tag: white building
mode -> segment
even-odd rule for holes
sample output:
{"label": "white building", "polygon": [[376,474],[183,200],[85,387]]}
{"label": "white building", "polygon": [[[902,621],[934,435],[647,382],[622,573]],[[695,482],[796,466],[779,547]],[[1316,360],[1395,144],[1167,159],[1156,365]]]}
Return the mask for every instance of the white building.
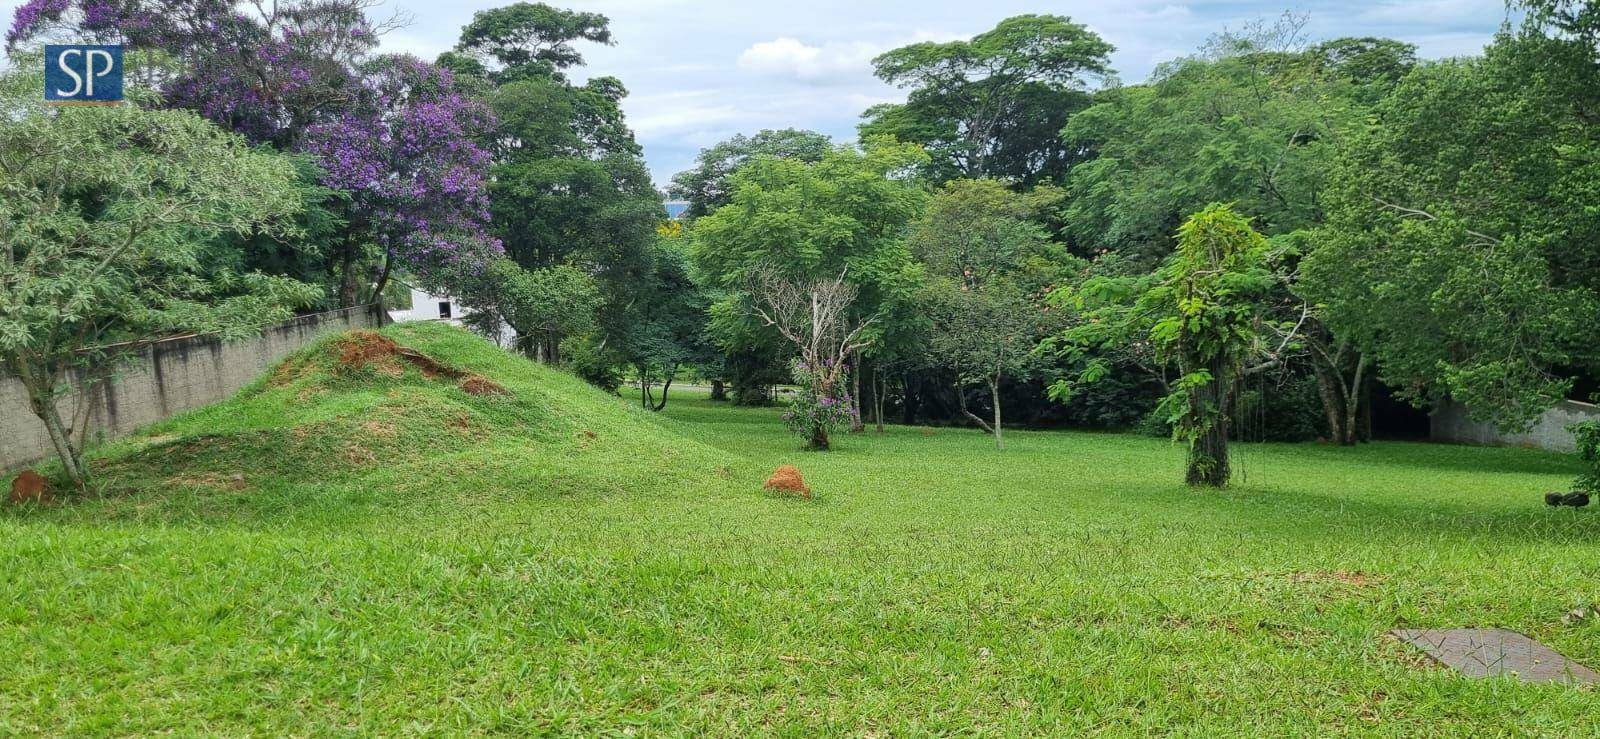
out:
{"label": "white building", "polygon": [[390,320],[397,322],[424,320],[444,320],[458,324],[461,316],[459,308],[453,299],[446,296],[435,296],[414,286],[410,288],[411,298],[411,308],[407,310],[388,310]]}
{"label": "white building", "polygon": [[[454,325],[461,325],[461,319],[465,312],[454,299],[448,296],[434,295],[414,286],[410,286],[411,308],[407,310],[391,310],[387,312],[392,322],[403,322],[429,320],[449,322]],[[502,325],[497,341],[500,346],[510,348],[513,344],[516,332],[508,326]]]}

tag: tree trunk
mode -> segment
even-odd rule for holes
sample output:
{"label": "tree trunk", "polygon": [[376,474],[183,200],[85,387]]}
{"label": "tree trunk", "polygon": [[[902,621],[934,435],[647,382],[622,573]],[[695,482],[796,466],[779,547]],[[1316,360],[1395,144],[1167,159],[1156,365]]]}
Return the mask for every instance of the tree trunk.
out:
{"label": "tree trunk", "polygon": [[1002,425],[1001,402],[999,395],[999,387],[998,378],[989,383],[993,408],[994,421],[993,422],[993,433],[995,438],[997,449],[1003,450]]}
{"label": "tree trunk", "polygon": [[956,394],[958,402],[958,407],[961,413],[974,422],[987,433],[994,434],[995,431],[986,420],[970,411],[966,406],[964,389],[959,383],[956,387]]}
{"label": "tree trunk", "polygon": [[722,379],[713,379],[711,382],[711,393],[710,400],[715,401],[725,401],[728,399],[726,385]]}
{"label": "tree trunk", "polygon": [[356,249],[349,236],[344,242],[341,258],[341,264],[340,285],[338,294],[339,300],[339,307],[344,308],[354,307],[357,303],[359,287],[359,281],[357,276]]}
{"label": "tree trunk", "polygon": [[911,372],[907,371],[902,374],[903,389],[902,393],[903,397],[902,420],[903,425],[910,426],[915,425],[916,419],[916,410],[917,398],[914,391]]}
{"label": "tree trunk", "polygon": [[884,432],[884,422],[883,413],[884,399],[887,389],[887,382],[882,376],[881,372],[875,369],[874,374],[874,403],[876,430],[879,434]]}
{"label": "tree trunk", "polygon": [[1342,412],[1342,399],[1338,380],[1333,376],[1333,372],[1321,362],[1314,359],[1312,362],[1319,395],[1328,427],[1328,441],[1342,445],[1345,434]]}
{"label": "tree trunk", "polygon": [[854,390],[851,402],[853,409],[850,432],[857,433],[864,431],[865,427],[860,410],[860,402],[862,397],[861,388],[861,360],[859,351],[855,351],[853,357],[851,371]]}
{"label": "tree trunk", "polygon": [[651,410],[657,412],[661,411],[667,403],[669,390],[674,378],[677,368],[675,364],[668,369],[663,386],[663,390],[660,402],[652,407]]}
{"label": "tree trunk", "polygon": [[1358,361],[1352,381],[1346,393],[1345,402],[1345,421],[1343,426],[1344,436],[1338,440],[1341,446],[1352,446],[1357,443],[1359,431],[1359,413],[1361,402],[1362,390],[1366,383],[1365,372],[1368,359],[1363,355]]}
{"label": "tree trunk", "polygon": [[53,382],[41,376],[36,368],[26,366],[20,360],[14,363],[28,396],[30,408],[46,427],[49,437],[66,473],[75,486],[82,490],[86,485],[88,475],[81,458],[71,440],[72,429],[68,428],[63,422],[53,396]]}
{"label": "tree trunk", "polygon": [[1231,477],[1228,443],[1228,402],[1233,380],[1223,360],[1217,360],[1211,368],[1213,379],[1194,391],[1190,399],[1190,412],[1195,419],[1215,413],[1215,419],[1199,438],[1191,440],[1185,481],[1191,486],[1226,487]]}
{"label": "tree trunk", "polygon": [[1370,375],[1360,389],[1360,403],[1358,411],[1358,424],[1357,441],[1362,442],[1371,442],[1373,437],[1372,386]]}
{"label": "tree trunk", "polygon": [[392,272],[393,262],[393,255],[389,252],[385,252],[383,265],[381,269],[379,278],[375,284],[373,296],[371,302],[378,303],[381,307],[383,304],[383,295],[390,280]]}
{"label": "tree trunk", "polygon": [[810,439],[808,443],[808,448],[815,451],[828,451],[830,448],[830,443],[826,429],[819,425],[813,429]]}

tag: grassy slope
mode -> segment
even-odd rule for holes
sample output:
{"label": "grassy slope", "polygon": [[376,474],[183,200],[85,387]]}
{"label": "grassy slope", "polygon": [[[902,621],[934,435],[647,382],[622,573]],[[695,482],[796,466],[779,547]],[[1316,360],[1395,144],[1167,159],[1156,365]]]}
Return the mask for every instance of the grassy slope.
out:
{"label": "grassy slope", "polygon": [[[516,400],[474,397],[416,374],[329,379],[315,363],[303,377],[173,421],[107,451],[107,499],[0,515],[0,732],[145,733],[160,730],[290,733],[480,730],[596,732],[637,726],[653,733],[857,733],[1230,730],[1411,734],[1600,732],[1600,698],[1595,692],[1463,679],[1427,666],[1377,635],[1396,626],[1502,625],[1527,632],[1594,666],[1600,666],[1600,624],[1561,625],[1562,613],[1600,598],[1600,520],[1592,511],[1545,510],[1536,495],[1565,484],[1575,470],[1562,458],[1524,451],[1377,443],[1354,450],[1270,444],[1241,452],[1246,482],[1230,492],[1191,492],[1178,485],[1182,454],[1165,442],[1131,436],[1017,432],[1002,455],[975,432],[903,428],[844,439],[834,454],[799,453],[772,412],[674,399],[663,420],[445,328],[391,328],[391,336],[507,385]],[[798,463],[822,498],[803,503],[757,493],[763,474],[782,462]]]}

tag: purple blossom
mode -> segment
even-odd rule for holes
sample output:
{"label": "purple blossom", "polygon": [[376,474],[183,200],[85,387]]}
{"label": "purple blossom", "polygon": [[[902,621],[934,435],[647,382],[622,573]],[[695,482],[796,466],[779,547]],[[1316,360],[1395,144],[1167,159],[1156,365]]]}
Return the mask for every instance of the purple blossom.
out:
{"label": "purple blossom", "polygon": [[191,110],[258,143],[316,156],[324,170],[323,185],[350,193],[349,228],[384,247],[424,278],[432,269],[485,259],[502,249],[488,234],[489,207],[485,178],[491,158],[474,140],[494,125],[490,111],[458,90],[450,71],[406,55],[372,57],[378,39],[364,13],[365,0],[279,0],[268,13],[230,0],[31,0],[18,8],[7,36],[8,45],[54,35],[120,41],[132,48],[164,51],[176,64],[155,78],[167,106]]}
{"label": "purple blossom", "polygon": [[475,138],[492,126],[492,117],[485,107],[456,91],[451,72],[409,56],[384,56],[366,66],[363,80],[364,104],[334,121],[309,127],[301,149],[318,157],[325,171],[322,184],[349,192],[369,231],[413,270],[425,273],[434,268],[502,251],[498,242],[488,235],[488,200],[485,177],[491,159],[475,142]]}

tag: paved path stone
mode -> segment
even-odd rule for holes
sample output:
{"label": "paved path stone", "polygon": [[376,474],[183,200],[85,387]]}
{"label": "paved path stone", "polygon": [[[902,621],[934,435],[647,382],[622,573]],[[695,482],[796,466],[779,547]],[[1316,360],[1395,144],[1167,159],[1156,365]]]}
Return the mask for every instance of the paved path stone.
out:
{"label": "paved path stone", "polygon": [[1567,658],[1521,633],[1504,629],[1469,629],[1394,630],[1392,635],[1420,649],[1438,662],[1472,677],[1489,677],[1509,674],[1525,682],[1556,682],[1576,685],[1600,684],[1600,674]]}

